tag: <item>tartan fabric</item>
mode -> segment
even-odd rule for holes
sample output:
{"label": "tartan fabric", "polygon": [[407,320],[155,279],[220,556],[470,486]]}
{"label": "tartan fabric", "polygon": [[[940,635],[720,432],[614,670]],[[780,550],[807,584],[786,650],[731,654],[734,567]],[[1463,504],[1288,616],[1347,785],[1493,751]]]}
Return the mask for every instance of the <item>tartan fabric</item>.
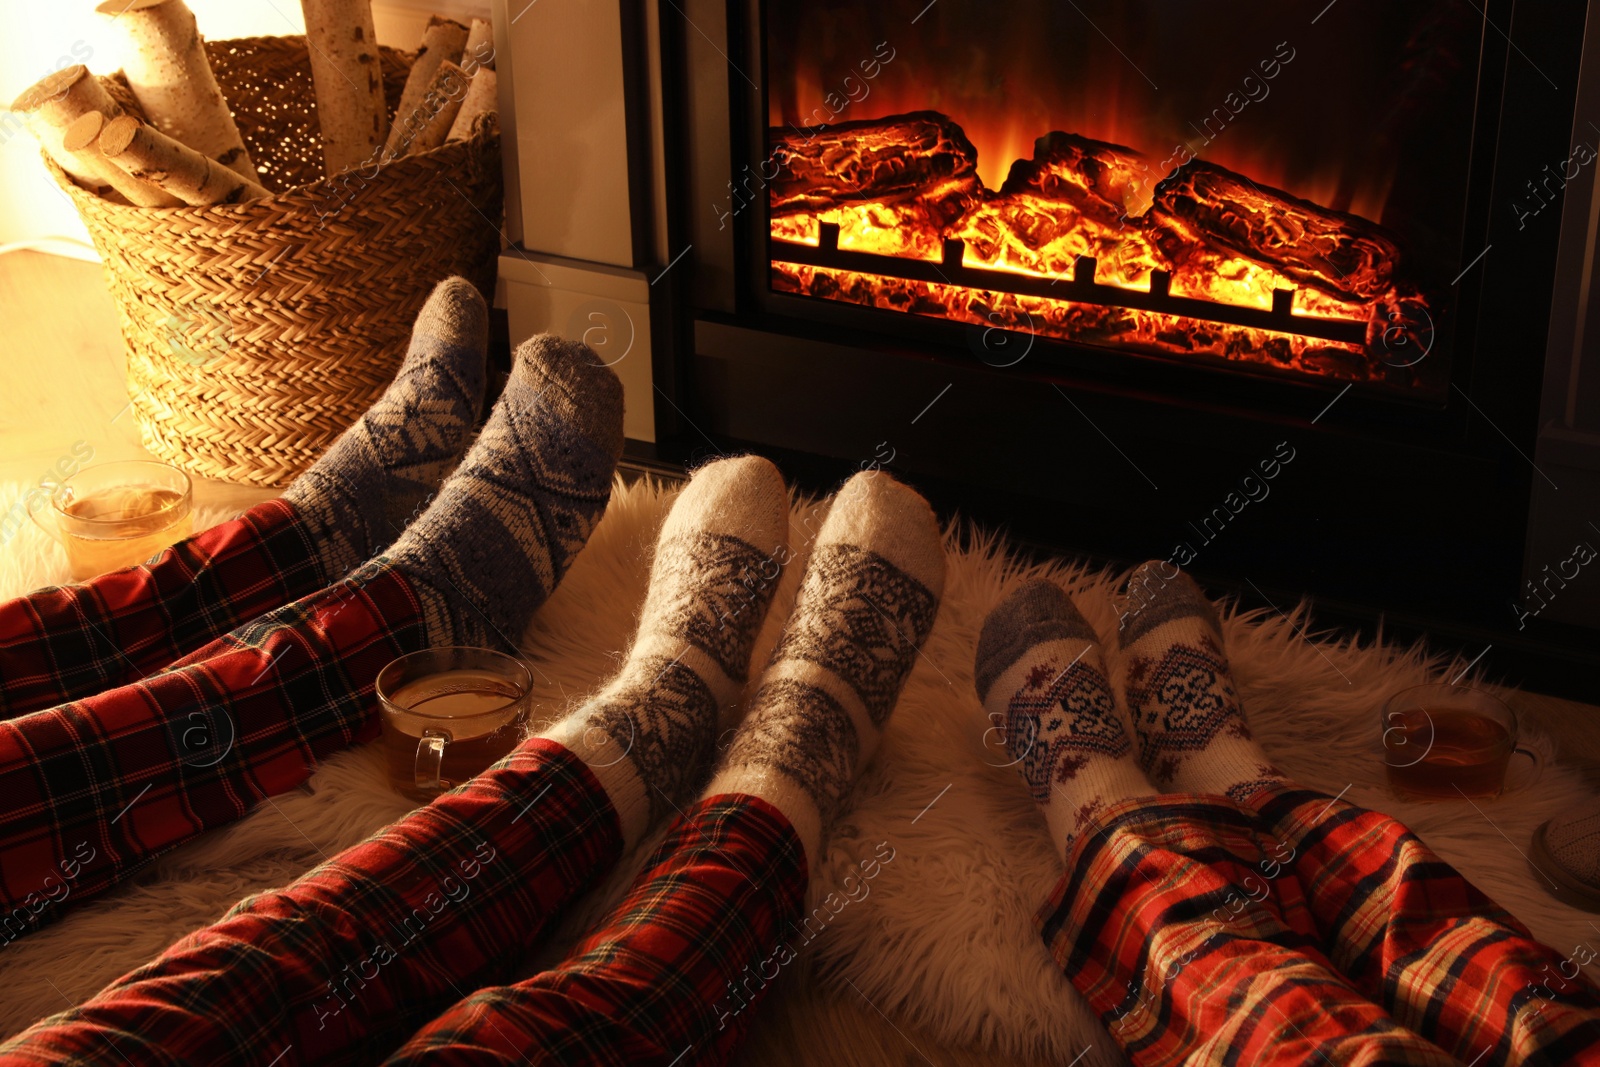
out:
{"label": "tartan fabric", "polygon": [[1110,808],[1073,845],[1066,874],[1039,914],[1044,938],[1056,961],[1137,1067],[1193,1062],[1450,1064],[1577,1063],[1586,1049],[1600,1049],[1600,1002],[1580,977],[1559,994],[1535,997],[1523,981],[1560,958],[1431,853],[1397,821],[1298,787],[1275,784],[1255,793],[1247,806],[1222,797],[1180,794],[1127,800]]}
{"label": "tartan fabric", "polygon": [[258,504],[237,517],[174,544],[150,562],[101,575],[83,584],[45,588],[0,605],[0,720],[87,697],[138,680],[255,617],[318,590],[339,576],[323,574],[310,532],[291,504],[278,498]]}
{"label": "tartan fabric", "polygon": [[0,1064],[273,1064],[372,1062],[382,1059],[427,1019],[480,984],[506,980],[526,949],[569,901],[602,878],[621,855],[619,819],[598,780],[581,760],[554,741],[531,739],[483,774],[333,858],[286,887],[244,899],[218,922],[177,942],[161,956],[109,985],[90,1001],[40,1022],[0,1047]]}
{"label": "tartan fabric", "polygon": [[320,758],[377,734],[379,722],[373,689],[378,671],[398,655],[427,646],[421,611],[411,584],[380,556],[331,587],[277,609],[203,647],[163,672],[83,700],[0,723],[0,945],[60,916],[64,904],[100,893],[159,852],[240,817],[264,799],[304,782]]}
{"label": "tartan fabric", "polygon": [[702,799],[685,813],[611,915],[557,967],[517,984],[480,990],[419,1031],[388,1063],[557,1064],[725,1064],[746,1033],[757,1001],[794,953],[784,938],[802,912],[807,883],[805,852],[793,828],[779,810],[753,795],[724,794]]}

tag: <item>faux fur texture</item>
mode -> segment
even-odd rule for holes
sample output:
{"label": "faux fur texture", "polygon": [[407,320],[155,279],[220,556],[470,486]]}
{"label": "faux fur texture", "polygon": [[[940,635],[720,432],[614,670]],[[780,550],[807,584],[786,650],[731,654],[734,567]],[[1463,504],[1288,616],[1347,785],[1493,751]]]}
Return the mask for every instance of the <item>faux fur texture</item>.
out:
{"label": "faux fur texture", "polygon": [[[1110,646],[1117,619],[1110,600],[1118,578],[1066,562],[1019,565],[994,537],[963,528],[946,533],[950,562],[940,616],[867,772],[813,875],[808,969],[843,996],[858,992],[879,1008],[950,1044],[980,1044],[1011,1053],[1086,1064],[1122,1062],[1108,1036],[1050,962],[1033,928],[1032,914],[1060,875],[1060,865],[1019,775],[1005,763],[972,687],[973,651],[986,612],[1018,581],[1041,575],[1061,582]],[[1223,610],[1225,640],[1252,728],[1273,760],[1304,783],[1402,818],[1443,856],[1563,953],[1600,942],[1592,917],[1546,896],[1522,854],[1535,826],[1585,793],[1579,774],[1556,763],[1547,737],[1524,738],[1546,758],[1540,778],[1492,802],[1401,803],[1384,786],[1377,717],[1385,696],[1408,685],[1453,677],[1462,667],[1409,650],[1305,637],[1306,613],[1240,612]],[[275,798],[239,823],[172,851],[119,891],[74,908],[68,899],[63,920],[0,949],[0,1033],[9,1034],[92,993],[187,932],[215,919],[243,895],[284,883],[409,810],[408,802],[389,791],[377,752],[370,747],[332,757],[303,789]],[[654,540],[675,491],[648,483],[618,488],[594,537],[523,639],[544,720],[561,714],[615,670],[628,646],[646,587]],[[61,552],[29,525],[0,554],[0,596],[15,596],[65,575]],[[808,547],[827,505],[801,501],[793,511],[791,544],[796,550],[755,651],[757,677],[791,606]],[[582,904],[527,966],[553,958],[619,894],[654,842],[646,841],[600,892]],[[866,857],[885,854],[894,853],[871,882],[843,879]],[[21,493],[14,485],[0,492],[0,512]],[[201,513],[197,527],[223,517]]]}

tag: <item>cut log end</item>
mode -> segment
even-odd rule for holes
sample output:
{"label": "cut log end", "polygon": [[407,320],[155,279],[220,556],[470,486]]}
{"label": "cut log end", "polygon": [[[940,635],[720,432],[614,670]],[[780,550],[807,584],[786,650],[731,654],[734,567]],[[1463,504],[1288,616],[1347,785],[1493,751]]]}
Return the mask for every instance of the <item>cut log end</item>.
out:
{"label": "cut log end", "polygon": [[17,96],[11,105],[10,110],[19,113],[26,113],[36,110],[46,102],[62,95],[71,89],[73,85],[90,74],[83,64],[75,64],[54,72],[44,77]]}
{"label": "cut log end", "polygon": [[104,116],[95,110],[84,114],[72,122],[64,129],[62,141],[64,150],[74,152],[85,150],[95,143],[100,136],[106,121]]}
{"label": "cut log end", "polygon": [[125,152],[133,140],[141,126],[140,122],[131,116],[124,115],[105,124],[99,136],[99,143],[102,153],[109,157],[115,157]]}

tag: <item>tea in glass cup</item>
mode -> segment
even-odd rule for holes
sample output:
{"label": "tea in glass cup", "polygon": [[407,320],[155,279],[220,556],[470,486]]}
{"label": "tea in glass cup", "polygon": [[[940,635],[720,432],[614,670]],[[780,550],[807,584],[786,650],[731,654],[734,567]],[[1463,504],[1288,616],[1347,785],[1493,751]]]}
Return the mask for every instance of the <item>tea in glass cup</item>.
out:
{"label": "tea in glass cup", "polygon": [[58,485],[48,498],[48,524],[28,509],[35,522],[65,547],[72,579],[81,583],[101,574],[144,562],[193,532],[191,479],[183,471],[162,462],[138,460],[103,463],[84,468]]}
{"label": "tea in glass cup", "polygon": [[1413,687],[1391,697],[1383,710],[1382,739],[1387,775],[1392,791],[1406,799],[1452,799],[1497,797],[1504,789],[1512,756],[1519,753],[1534,761],[1536,771],[1540,761],[1535,752],[1517,745],[1517,719],[1511,708],[1492,694],[1468,686],[1438,684]]}
{"label": "tea in glass cup", "polygon": [[383,719],[382,739],[391,785],[403,795],[423,802],[473,777],[509,753],[521,741],[531,702],[532,673],[519,660],[486,648],[450,647],[419,651],[393,660],[379,674],[376,687]]}

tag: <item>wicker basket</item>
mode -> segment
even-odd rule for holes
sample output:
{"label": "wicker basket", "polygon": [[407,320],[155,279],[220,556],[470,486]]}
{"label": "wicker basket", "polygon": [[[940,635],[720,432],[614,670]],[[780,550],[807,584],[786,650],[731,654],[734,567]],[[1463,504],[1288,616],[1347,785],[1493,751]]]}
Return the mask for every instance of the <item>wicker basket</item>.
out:
{"label": "wicker basket", "polygon": [[[404,354],[414,318],[434,284],[449,275],[464,274],[490,299],[500,239],[502,184],[499,134],[485,121],[470,138],[389,163],[367,181],[353,180],[354,196],[325,181],[312,78],[303,36],[207,41],[208,56],[249,150],[273,196],[233,206],[152,209],[117,205],[79,188],[47,159],[51,171],[76,206],[104,262],[126,345],[129,394],[145,446],[151,453],[196,475],[256,486],[283,486],[316,458],[384,391]],[[384,78],[392,114],[413,56],[384,49]],[[131,104],[124,81],[104,79],[111,94]]]}

